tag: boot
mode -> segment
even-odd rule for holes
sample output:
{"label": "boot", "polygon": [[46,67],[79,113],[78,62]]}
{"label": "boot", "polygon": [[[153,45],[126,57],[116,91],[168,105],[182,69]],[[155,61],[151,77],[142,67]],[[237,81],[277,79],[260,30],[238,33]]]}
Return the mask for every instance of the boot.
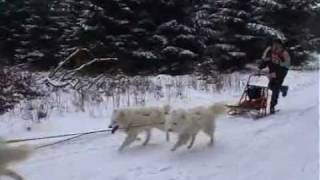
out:
{"label": "boot", "polygon": [[275,112],[275,107],[273,106],[271,107],[270,108],[270,114],[274,114]]}
{"label": "boot", "polygon": [[280,90],[282,94],[283,97],[286,97],[287,95],[288,90],[288,86],[281,86]]}

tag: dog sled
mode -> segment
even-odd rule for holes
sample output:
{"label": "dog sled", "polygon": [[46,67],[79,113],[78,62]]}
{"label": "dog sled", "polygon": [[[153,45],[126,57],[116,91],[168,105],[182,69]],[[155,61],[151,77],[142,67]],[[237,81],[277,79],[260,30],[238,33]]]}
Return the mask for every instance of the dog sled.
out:
{"label": "dog sled", "polygon": [[229,114],[235,116],[239,116],[250,117],[254,119],[258,119],[266,116],[270,114],[268,111],[270,102],[269,99],[271,98],[271,94],[268,87],[269,79],[267,75],[268,74],[251,74],[248,79],[243,92],[237,104],[233,105],[226,105],[229,109]]}

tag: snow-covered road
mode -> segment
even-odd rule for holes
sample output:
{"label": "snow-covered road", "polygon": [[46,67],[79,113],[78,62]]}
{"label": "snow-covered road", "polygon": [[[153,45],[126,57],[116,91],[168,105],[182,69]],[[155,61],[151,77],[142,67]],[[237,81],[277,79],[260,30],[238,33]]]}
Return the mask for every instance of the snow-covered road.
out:
{"label": "snow-covered road", "polygon": [[[293,71],[288,74],[287,81],[290,86],[290,92],[286,98],[281,98],[279,106],[281,111],[277,114],[255,121],[243,118],[225,117],[217,121],[216,143],[214,147],[207,147],[208,138],[200,134],[192,150],[182,148],[175,152],[170,151],[173,142],[167,143],[162,132],[155,131],[149,146],[143,147],[137,142],[123,152],[116,151],[125,136],[120,133],[113,135],[103,133],[85,136],[74,140],[37,150],[30,159],[16,166],[15,169],[25,176],[26,180],[151,180],[265,180],[317,180],[319,176],[319,133],[319,72],[297,72]],[[44,134],[46,127],[50,132],[81,131],[83,127],[99,129],[105,127],[108,122],[104,119],[85,119],[73,114],[72,116],[65,116],[55,120],[56,124],[48,120],[47,125],[41,125],[32,132],[27,132],[35,135]],[[195,98],[190,98],[188,104],[205,104],[226,98],[237,100],[225,93],[215,97],[208,94],[194,92]],[[3,137],[17,137],[17,134],[8,134],[13,131],[3,131]],[[74,127],[70,124],[79,124]],[[73,117],[71,121],[67,118]],[[1,127],[5,127],[3,122]]]}

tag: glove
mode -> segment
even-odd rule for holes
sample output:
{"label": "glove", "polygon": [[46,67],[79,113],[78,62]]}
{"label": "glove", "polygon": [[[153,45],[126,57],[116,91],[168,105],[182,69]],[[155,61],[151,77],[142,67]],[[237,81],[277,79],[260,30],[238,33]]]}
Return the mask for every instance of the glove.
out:
{"label": "glove", "polygon": [[266,58],[263,58],[265,59],[261,59],[263,60],[259,62],[261,63],[257,63],[259,64],[258,67],[259,69],[263,69],[266,68],[269,62],[270,61]]}
{"label": "glove", "polygon": [[276,78],[276,73],[269,73],[268,76],[271,80],[271,78]]}

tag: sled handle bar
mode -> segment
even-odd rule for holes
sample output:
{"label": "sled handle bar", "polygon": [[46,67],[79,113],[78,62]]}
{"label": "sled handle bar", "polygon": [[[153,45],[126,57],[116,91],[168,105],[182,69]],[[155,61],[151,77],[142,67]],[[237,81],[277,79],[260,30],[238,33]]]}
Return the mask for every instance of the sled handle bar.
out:
{"label": "sled handle bar", "polygon": [[253,77],[258,77],[263,76],[268,77],[268,74],[266,73],[254,73],[250,75],[249,76],[246,84],[249,85],[252,78]]}
{"label": "sled handle bar", "polygon": [[249,74],[249,79],[251,79],[252,77],[259,76],[257,77],[262,76],[268,77],[269,74],[267,73],[254,73],[250,75]]}
{"label": "sled handle bar", "polygon": [[249,76],[268,76],[268,73],[264,73],[258,72],[259,73],[254,73]]}

